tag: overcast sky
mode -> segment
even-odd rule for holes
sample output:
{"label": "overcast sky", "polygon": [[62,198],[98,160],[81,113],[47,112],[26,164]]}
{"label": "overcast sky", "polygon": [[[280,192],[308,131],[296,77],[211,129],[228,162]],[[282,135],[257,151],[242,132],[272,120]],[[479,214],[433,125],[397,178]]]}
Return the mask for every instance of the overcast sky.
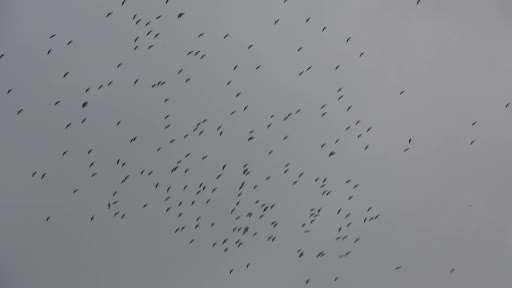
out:
{"label": "overcast sky", "polygon": [[[512,74],[512,1],[502,0],[423,0],[416,6],[416,0],[251,0],[125,0],[47,0],[0,0],[0,287],[64,288],[69,287],[216,287],[220,288],[285,287],[465,287],[511,287],[512,283],[512,176],[512,112],[510,86]],[[249,226],[247,234],[233,230]]]}

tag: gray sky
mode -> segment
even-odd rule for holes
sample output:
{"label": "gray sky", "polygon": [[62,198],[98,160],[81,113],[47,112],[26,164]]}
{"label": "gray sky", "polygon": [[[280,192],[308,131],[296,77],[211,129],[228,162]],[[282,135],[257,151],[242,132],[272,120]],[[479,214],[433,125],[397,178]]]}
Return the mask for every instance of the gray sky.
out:
{"label": "gray sky", "polygon": [[[220,0],[216,1],[176,0],[123,1],[36,0],[4,0],[0,4],[0,131],[0,287],[7,287],[248,287],[510,287],[512,280],[512,214],[510,132],[511,115],[509,81],[512,75],[512,2],[504,0],[421,0],[369,0],[365,1],[299,0]],[[248,234],[232,230],[249,226]]]}

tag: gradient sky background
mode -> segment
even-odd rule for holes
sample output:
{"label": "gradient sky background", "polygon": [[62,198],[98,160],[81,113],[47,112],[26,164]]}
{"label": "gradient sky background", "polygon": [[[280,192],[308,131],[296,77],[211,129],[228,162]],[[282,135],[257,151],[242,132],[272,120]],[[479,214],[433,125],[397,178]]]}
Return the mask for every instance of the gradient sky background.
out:
{"label": "gradient sky background", "polygon": [[[1,0],[0,9],[0,97],[0,287],[88,287],[305,287],[305,279],[311,278],[310,287],[511,287],[512,281],[512,176],[512,107],[504,109],[511,98],[509,89],[512,72],[512,1],[502,0],[422,0],[418,6],[415,0],[257,0],[169,0],[127,1],[121,8],[121,0]],[[262,235],[245,241],[242,248],[225,253],[210,246],[230,235],[237,223],[230,214],[241,182],[247,180],[240,211],[249,211],[256,200],[277,205],[263,220],[250,225]],[[208,188],[219,187],[211,204],[188,207],[200,182],[205,182]],[[347,242],[332,241],[343,218],[335,214],[339,207],[352,214],[353,223]],[[170,184],[173,210],[181,199],[186,203],[185,216],[179,221],[175,211],[166,214],[163,199]],[[300,227],[313,207],[324,210],[308,235]],[[114,191],[119,191],[118,205],[127,218],[114,218],[107,208]],[[328,177],[327,187],[334,195],[322,198],[315,177]],[[370,224],[361,223],[369,205],[381,217]],[[206,118],[203,136],[191,133],[197,123]],[[170,175],[170,169],[190,151],[178,173]],[[215,178],[225,162],[228,166],[219,183]],[[252,174],[243,178],[242,164],[248,163]],[[162,34],[156,39],[144,36],[149,29]],[[337,254],[350,250],[353,254],[339,262]],[[192,231],[197,215],[202,217],[201,228]],[[278,235],[274,244],[264,240],[270,234]],[[133,51],[136,36],[141,37],[139,50]],[[306,257],[298,259],[296,249],[306,250]],[[181,224],[189,227],[185,232],[173,233]],[[142,20],[137,26],[131,18],[135,12]],[[186,56],[190,50],[201,50],[200,56]],[[303,170],[304,175],[296,186],[291,184]],[[157,81],[167,81],[165,86],[150,88]],[[255,140],[248,143],[249,131],[254,129]],[[128,162],[124,168],[115,165],[117,159]],[[314,256],[323,249],[328,254],[322,259]],[[282,174],[286,163],[290,162],[290,174]],[[285,115],[303,109],[283,123]],[[192,187],[187,195],[181,188],[188,183]],[[312,69],[299,78],[298,73],[312,65]],[[272,220],[280,222],[276,229],[269,227]],[[121,186],[120,181],[129,174],[131,178]],[[223,137],[215,130],[222,124]]]}

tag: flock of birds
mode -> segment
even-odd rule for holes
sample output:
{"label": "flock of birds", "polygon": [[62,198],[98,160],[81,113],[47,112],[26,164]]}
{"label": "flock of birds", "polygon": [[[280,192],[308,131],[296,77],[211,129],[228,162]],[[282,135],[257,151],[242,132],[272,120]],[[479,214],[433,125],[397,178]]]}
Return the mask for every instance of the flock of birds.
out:
{"label": "flock of birds", "polygon": [[[227,94],[231,94],[234,108],[225,115],[217,115],[199,119],[188,127],[186,132],[179,134],[172,129],[180,124],[180,119],[173,118],[173,109],[182,109],[171,104],[172,96],[165,96],[158,101],[170,112],[157,116],[161,122],[163,133],[170,138],[164,143],[147,143],[153,140],[143,138],[135,132],[123,142],[125,146],[134,145],[142,141],[135,153],[157,153],[159,158],[170,160],[168,171],[158,171],[131,163],[118,156],[111,159],[102,159],[95,157],[97,148],[89,148],[84,151],[76,150],[72,147],[65,148],[55,161],[62,161],[74,153],[87,155],[88,176],[93,182],[105,168],[98,169],[98,162],[123,174],[112,188],[111,197],[101,205],[111,217],[120,221],[130,221],[131,211],[123,206],[125,192],[136,182],[150,181],[146,188],[160,193],[159,203],[142,202],[135,209],[152,209],[160,211],[172,224],[171,237],[178,237],[189,246],[206,245],[224,254],[235,253],[259,241],[272,245],[280,240],[279,219],[275,216],[281,204],[258,197],[260,190],[269,189],[267,184],[277,178],[289,182],[291,189],[304,189],[310,185],[315,188],[312,192],[319,199],[324,199],[338,206],[330,211],[324,207],[310,207],[304,212],[307,216],[297,224],[297,230],[305,237],[315,233],[316,224],[323,218],[335,218],[338,226],[329,228],[333,232],[330,247],[335,243],[336,250],[318,247],[313,250],[302,247],[289,247],[301,261],[313,261],[329,257],[340,262],[347,261],[364,241],[354,227],[370,227],[378,224],[382,212],[369,203],[351,204],[358,201],[359,190],[364,184],[351,177],[346,177],[344,188],[330,185],[328,177],[295,165],[292,160],[277,164],[280,160],[277,156],[282,146],[291,145],[294,131],[290,128],[289,123],[305,117],[325,118],[329,113],[343,113],[351,120],[338,135],[327,135],[324,141],[319,142],[317,148],[325,157],[324,161],[336,161],[342,141],[358,141],[362,151],[371,150],[370,136],[375,128],[369,122],[358,118],[356,108],[344,94],[343,86],[333,90],[333,100],[318,107],[298,107],[277,113],[257,112],[263,119],[245,134],[232,134],[238,131],[231,125],[251,109],[243,87],[237,86],[235,78],[244,77],[241,64],[234,63],[231,67],[218,69],[227,75],[238,73],[236,77],[219,84],[223,86]],[[144,18],[138,13],[128,13],[125,7],[130,4],[123,0],[116,9],[105,13],[106,25],[121,18],[130,18],[138,31],[130,44],[133,53],[149,53],[160,44],[159,40],[166,33],[154,25],[166,17],[175,22],[181,21],[188,16],[188,12],[165,10],[170,12],[151,18]],[[253,157],[267,159],[275,166],[280,166],[282,173],[272,175],[259,167],[254,167],[249,161],[229,162],[197,151],[189,152],[175,147],[188,147],[198,142],[221,141],[226,134],[244,141],[240,148],[248,154],[258,154],[255,145],[268,147],[265,153]],[[95,98],[89,96],[120,86],[144,89],[149,94],[151,89],[166,88],[169,92],[168,80],[162,79],[148,82],[141,77],[122,82],[106,79],[100,83],[84,84],[78,104],[82,112],[78,118],[62,122],[62,133],[85,126],[90,115],[89,110]],[[61,39],[56,33],[49,33],[49,39],[52,46],[41,52],[51,61],[62,47],[72,48],[76,43],[70,39]],[[193,72],[184,67],[175,67],[175,75],[169,75],[186,85],[194,85]],[[203,47],[181,52],[190,61],[204,61],[210,56]],[[53,175],[41,168],[30,172],[28,177],[43,182],[52,177],[58,179],[59,175]],[[45,113],[58,113],[61,106],[72,99],[58,97],[49,105],[50,109]],[[15,114],[18,120],[31,114],[31,110],[49,108],[37,107],[18,107]],[[226,271],[229,276],[241,269],[251,269],[251,262],[247,261]],[[314,69],[312,65],[305,65],[303,69],[291,73],[296,73],[296,77],[305,77]],[[227,32],[219,39],[208,39],[203,41],[224,41],[225,48],[229,49],[231,33]],[[214,216],[204,214],[212,209],[223,216],[228,215],[229,219],[219,223]],[[119,73],[124,69],[136,68],[127,63],[119,62],[112,67]],[[209,237],[218,226],[231,227],[221,236]],[[49,212],[41,220],[49,225],[60,220]],[[276,128],[282,134],[274,141],[265,135]],[[62,83],[73,77],[73,71],[62,70]],[[246,43],[246,54],[258,49],[258,43]],[[72,187],[68,193],[74,197],[82,193],[82,187]],[[414,141],[409,137],[402,152],[407,152],[413,148]],[[16,88],[8,88],[3,97],[16,97]],[[122,119],[117,119],[111,126],[115,130],[125,125]],[[91,213],[88,218],[90,222],[108,220]],[[265,67],[260,63],[251,68],[260,73],[265,73]],[[210,161],[216,162],[215,169],[200,169]],[[341,69],[342,63],[334,63],[331,68],[334,73]],[[304,281],[306,285],[314,284],[314,280],[306,274]],[[303,20],[306,25],[316,25],[310,16]],[[8,54],[0,53],[0,70],[3,60],[10,58]],[[229,183],[224,180],[228,174],[239,180]],[[295,53],[300,53],[307,47],[307,43],[296,48]],[[318,33],[327,33],[327,25],[318,28]],[[194,35],[198,38],[207,38],[205,31]],[[332,279],[335,283],[341,279],[342,275],[333,275]],[[392,269],[398,271],[404,268],[400,265],[393,265]],[[356,55],[359,59],[365,56],[365,51],[361,51]],[[353,37],[346,37],[345,44],[350,45]],[[276,18],[272,25],[279,25],[281,20]],[[170,0],[164,0],[162,5],[171,5]],[[469,145],[475,144],[476,139],[471,139]],[[405,90],[398,93],[405,96]],[[356,207],[364,207],[360,212]],[[452,274],[456,268],[450,268]]]}

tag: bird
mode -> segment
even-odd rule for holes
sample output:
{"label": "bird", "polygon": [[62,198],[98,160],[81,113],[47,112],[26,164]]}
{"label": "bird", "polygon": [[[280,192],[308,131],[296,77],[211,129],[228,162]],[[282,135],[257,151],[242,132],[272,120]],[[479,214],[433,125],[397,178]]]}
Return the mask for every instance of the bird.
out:
{"label": "bird", "polygon": [[[333,216],[338,218],[339,222],[344,221],[336,226],[341,228],[335,237],[339,244],[343,240],[345,245],[361,243],[360,238],[348,232],[359,231],[359,227],[355,227],[363,223],[373,222],[378,216],[373,216],[369,208],[365,216],[355,210],[357,207],[364,209],[365,197],[360,197],[356,193],[340,194],[332,187],[332,181],[327,181],[326,175],[310,175],[313,171],[325,171],[316,165],[310,167],[301,167],[299,164],[305,163],[313,165],[315,161],[312,163],[302,161],[295,162],[295,156],[288,163],[286,157],[291,156],[286,153],[295,149],[298,141],[302,139],[296,137],[308,136],[307,130],[296,130],[304,123],[302,121],[307,121],[311,115],[314,121],[311,124],[322,124],[316,120],[327,120],[327,115],[342,114],[345,108],[347,112],[353,111],[345,116],[356,115],[360,109],[351,110],[352,88],[348,87],[344,88],[338,83],[331,83],[331,94],[317,95],[314,102],[323,106],[316,106],[313,102],[292,101],[288,105],[254,105],[251,101],[259,97],[250,90],[252,87],[248,81],[256,81],[260,76],[266,78],[265,73],[273,73],[273,71],[267,71],[267,67],[272,70],[280,65],[277,61],[268,66],[259,60],[259,42],[243,42],[240,48],[239,45],[242,39],[230,37],[229,31],[217,31],[219,39],[212,39],[208,31],[185,31],[183,35],[167,35],[168,33],[158,32],[164,24],[173,24],[160,20],[165,14],[143,18],[142,13],[125,0],[120,0],[123,11],[113,9],[101,12],[99,16],[106,15],[101,13],[107,13],[107,21],[122,21],[121,16],[132,17],[133,26],[127,26],[128,32],[134,33],[126,37],[128,53],[117,53],[109,60],[110,73],[105,74],[108,78],[98,76],[90,79],[90,77],[80,78],[75,70],[62,70],[62,63],[53,62],[57,57],[69,58],[66,53],[78,53],[74,50],[81,47],[82,41],[66,39],[56,47],[58,40],[55,45],[43,48],[50,55],[45,58],[53,63],[50,67],[56,69],[57,73],[63,73],[67,83],[57,80],[57,84],[66,85],[70,90],[69,81],[73,81],[73,86],[80,86],[78,89],[86,89],[83,95],[78,95],[78,98],[67,97],[59,92],[50,98],[50,107],[14,106],[13,111],[23,107],[28,111],[23,115],[28,117],[18,117],[19,125],[25,125],[27,121],[37,121],[39,114],[32,115],[35,108],[44,109],[52,108],[47,113],[54,112],[57,122],[57,133],[64,133],[73,138],[77,135],[87,135],[100,131],[101,137],[92,139],[95,141],[81,140],[78,146],[66,141],[61,143],[58,153],[61,153],[65,158],[56,157],[56,161],[66,161],[65,166],[70,169],[75,161],[78,166],[86,169],[88,177],[84,181],[96,182],[89,188],[86,182],[76,182],[78,184],[64,191],[72,192],[72,200],[78,205],[84,201],[90,201],[82,197],[89,197],[87,192],[105,180],[112,179],[114,187],[121,186],[112,192],[112,199],[107,199],[97,205],[106,205],[98,208],[107,208],[105,211],[115,218],[110,220],[123,220],[123,221],[108,221],[109,225],[124,225],[125,219],[127,225],[132,219],[146,217],[155,213],[165,214],[166,219],[173,220],[169,224],[172,225],[170,231],[163,231],[165,233],[180,237],[174,237],[172,242],[183,241],[183,244],[200,245],[204,240],[206,247],[211,245],[212,249],[222,249],[227,254],[239,249],[252,249],[246,247],[261,239],[266,245],[273,245],[281,241],[277,240],[281,229],[288,230],[274,213],[280,215],[280,204],[264,202],[269,199],[259,198],[266,190],[284,193],[281,188],[271,188],[280,183],[292,184],[288,188],[296,189],[299,195],[303,194],[300,190],[313,188],[312,193],[308,193],[311,197],[318,197],[306,203],[323,203],[320,197],[338,197],[339,194],[343,201],[348,197],[348,200],[355,200],[336,206],[331,211],[328,207],[313,207],[308,218],[299,223],[303,223],[302,227],[296,227],[305,234],[297,234],[316,238],[318,235],[318,222],[323,222],[324,218]],[[344,131],[334,126],[310,126],[317,130],[319,138],[316,138],[311,156],[315,159],[314,151],[322,153],[317,164],[321,164],[326,161],[337,161],[331,164],[345,168],[340,170],[344,175],[337,175],[341,181],[346,180],[355,190],[360,185],[358,176],[348,174],[350,166],[339,158],[345,154],[340,152],[342,138],[349,145],[353,133],[342,135]],[[284,67],[283,73],[291,73],[292,81],[301,81],[304,85],[317,85],[316,76],[311,74],[322,73],[323,78],[329,80],[329,73],[339,73],[351,72],[340,66],[345,65],[345,62],[338,62],[323,63],[321,66],[309,62],[297,62],[300,68]],[[136,123],[137,118],[126,119],[132,113],[123,107],[136,97],[149,105],[153,105],[153,114],[147,117],[154,117],[158,124],[150,121],[157,129],[146,129]],[[373,128],[363,123],[369,119],[363,118],[360,120],[344,116],[342,126],[347,132],[354,132],[354,136],[361,140],[354,140],[366,150],[374,143],[370,142],[372,135],[364,135],[365,129],[367,133]],[[204,102],[203,96],[214,91],[215,94],[209,96],[216,98],[226,95],[222,107],[217,105],[206,105],[206,114],[217,116],[207,122],[201,114],[193,113],[194,106],[182,105],[188,101]],[[166,51],[172,54],[158,58],[159,49],[171,48],[160,46],[160,40],[168,36],[189,38],[189,43],[185,43],[188,48]],[[296,254],[300,261],[325,260],[321,258],[331,258],[331,247],[311,246],[315,249],[313,252],[299,249]],[[155,60],[162,65],[180,55],[183,61],[171,68],[171,71],[160,75],[148,72],[149,65],[139,65],[141,63],[148,63]],[[227,62],[216,62],[215,52],[210,50],[204,41],[221,41],[226,52]],[[205,82],[199,72],[209,67],[203,65],[214,65],[219,75],[237,74],[226,78],[214,77]],[[289,54],[297,56],[309,54],[309,42],[291,44]],[[189,10],[170,11],[171,21],[180,21],[172,18],[175,17],[188,23],[179,23],[189,26],[189,21],[195,21],[194,15],[187,15],[187,19],[182,18]],[[218,145],[207,145],[219,140],[229,149],[225,151],[230,152],[231,146],[237,144],[237,151],[231,151],[240,155],[224,159],[227,156],[218,149]],[[28,167],[25,177],[28,178],[28,173],[32,173],[31,181],[38,180],[40,175],[42,180],[46,175],[41,167]],[[90,219],[91,225],[103,223],[106,220],[102,217],[93,220],[95,216],[86,212],[75,209],[73,213],[81,213],[81,217]],[[62,182],[56,170],[48,171],[48,177],[44,179],[45,182],[49,181],[47,185]],[[310,23],[314,33],[326,32],[327,26],[317,25],[309,20],[313,19],[306,14],[305,25]],[[121,101],[118,109],[111,111],[96,99],[103,99],[102,101]],[[282,27],[279,16],[272,17],[274,25],[270,26],[269,22],[267,28],[273,28],[277,34]],[[286,166],[276,174],[276,171],[269,170],[266,164]],[[225,267],[229,274],[239,273],[241,267],[237,266]],[[152,162],[153,157],[167,166],[156,165],[161,169],[151,168],[145,165],[152,165],[157,162]],[[89,119],[86,125],[76,125],[71,128],[75,116],[82,120],[82,124]],[[247,258],[241,258],[239,264],[249,269],[251,264]],[[326,280],[338,281],[342,275],[327,275]],[[129,206],[140,212],[130,213],[128,220],[124,209],[130,209]],[[270,116],[266,122],[258,122],[255,117],[263,115],[263,118]],[[304,274],[307,285],[311,284],[312,275]],[[343,38],[346,37],[346,43],[357,44],[356,42],[351,42],[351,35],[340,36]],[[68,49],[61,55],[60,47],[67,43]],[[341,254],[344,261],[351,252],[346,250]],[[135,191],[140,196],[138,200],[128,195]],[[219,215],[227,214],[228,221],[220,221]],[[223,115],[214,113],[216,109],[226,109]],[[28,105],[29,102],[12,102],[14,105]],[[150,161],[132,161],[132,156]],[[335,30],[320,35],[327,38]],[[162,0],[160,4],[172,4],[169,0]],[[100,114],[105,113],[114,118],[103,117]],[[242,155],[250,156],[244,163]],[[184,39],[177,38],[172,41],[181,42]],[[57,225],[60,219],[58,216],[54,222]],[[253,161],[251,157],[256,157],[261,160]],[[326,118],[314,118],[318,114]],[[97,41],[90,42],[98,45],[102,44]],[[169,141],[169,150],[164,141]],[[158,193],[147,193],[148,189]],[[67,74],[73,71],[73,78]],[[287,95],[273,95],[279,98]],[[195,236],[201,230],[201,237]],[[10,101],[18,101],[14,96]],[[293,9],[293,6],[286,6],[287,9]],[[312,66],[315,65],[314,73],[312,73]],[[152,202],[152,206],[149,206],[150,200],[158,203]],[[100,21],[100,26],[107,24]],[[212,88],[204,85],[213,84]],[[181,90],[176,85],[183,85]],[[346,192],[350,187],[343,187]],[[274,53],[287,51],[270,51]],[[237,47],[243,50],[236,52]],[[106,186],[99,189],[110,189]],[[288,23],[286,18],[282,24]],[[97,82],[87,83],[86,81],[97,81]],[[183,118],[181,114],[189,115]],[[60,128],[66,125],[66,130]],[[309,151],[299,151],[303,154]],[[228,225],[225,232],[223,227]],[[248,110],[248,106],[251,105],[251,110]],[[311,185],[314,179],[314,188]],[[352,207],[351,203],[358,204]],[[94,214],[99,215],[96,209]],[[311,206],[303,209],[309,210]],[[193,76],[195,81],[190,81]],[[284,93],[289,93],[285,88]],[[279,108],[290,109],[287,111]],[[223,135],[222,139],[216,138]],[[338,192],[343,193],[343,188]],[[332,211],[337,211],[337,216]],[[116,11],[116,17],[112,17]],[[92,61],[90,65],[96,65]],[[116,81],[116,85],[113,85],[113,81]],[[341,107],[335,104],[343,104]],[[150,153],[158,153],[158,156]],[[228,175],[239,175],[232,177]]]}

